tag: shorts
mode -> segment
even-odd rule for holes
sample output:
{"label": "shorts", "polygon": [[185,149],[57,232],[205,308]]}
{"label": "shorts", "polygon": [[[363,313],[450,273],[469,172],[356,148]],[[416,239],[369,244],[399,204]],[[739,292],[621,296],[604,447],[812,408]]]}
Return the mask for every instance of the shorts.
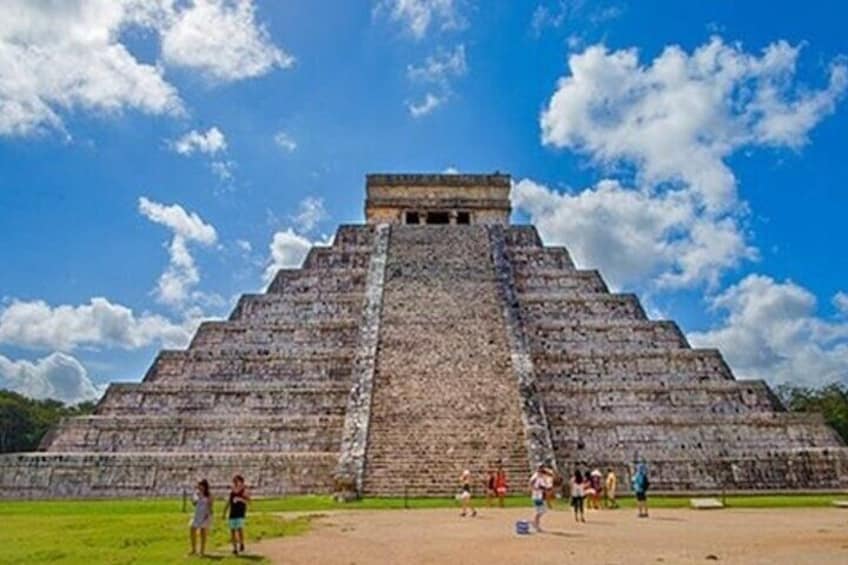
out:
{"label": "shorts", "polygon": [[245,522],[245,518],[229,518],[228,522],[230,530],[234,530],[243,529]]}
{"label": "shorts", "polygon": [[500,487],[496,489],[496,492],[498,496],[505,496],[507,492],[507,488],[505,487]]}
{"label": "shorts", "polygon": [[538,499],[534,498],[533,501],[535,512],[540,515],[545,513],[547,509],[544,499]]}
{"label": "shorts", "polygon": [[582,509],[584,505],[584,497],[580,496],[575,496],[571,497],[571,505],[575,510]]}
{"label": "shorts", "polygon": [[640,492],[636,492],[636,500],[640,502],[645,502],[647,499],[647,494],[644,490]]}
{"label": "shorts", "polygon": [[471,493],[468,491],[462,491],[459,496],[460,500],[469,500],[471,497]]}

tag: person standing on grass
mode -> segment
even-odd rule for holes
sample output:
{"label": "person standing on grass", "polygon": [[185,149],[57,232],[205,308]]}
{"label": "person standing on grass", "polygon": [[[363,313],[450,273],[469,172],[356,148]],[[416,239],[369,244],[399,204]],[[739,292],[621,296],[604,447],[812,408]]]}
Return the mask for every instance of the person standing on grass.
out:
{"label": "person standing on grass", "polygon": [[471,512],[471,517],[475,517],[477,513],[471,502],[472,495],[471,474],[470,470],[466,469],[461,475],[460,480],[461,487],[460,498],[462,509],[460,516],[465,517],[469,508]]}
{"label": "person standing on grass", "polygon": [[613,469],[609,467],[605,482],[605,487],[604,491],[605,495],[605,507],[614,509],[618,507],[616,499],[617,477]]}
{"label": "person standing on grass", "polygon": [[585,484],[583,475],[578,468],[575,472],[570,482],[570,501],[573,509],[575,521],[585,522],[584,503],[585,491],[584,486]]}
{"label": "person standing on grass", "polygon": [[592,491],[589,507],[595,510],[599,510],[601,507],[600,501],[603,490],[602,477],[602,472],[598,469],[594,469],[590,475],[590,480]]}
{"label": "person standing on grass", "polygon": [[206,479],[203,479],[196,484],[196,492],[193,497],[192,502],[194,506],[194,514],[190,526],[191,555],[197,554],[197,544],[198,532],[200,539],[200,555],[204,557],[207,541],[208,533],[212,523],[213,513],[213,500],[211,495],[209,483]]}
{"label": "person standing on grass", "polygon": [[484,485],[486,492],[486,498],[487,506],[492,507],[492,499],[496,497],[497,495],[495,483],[496,479],[496,475],[494,471],[490,469],[488,472],[486,482],[485,480]]}
{"label": "person standing on grass", "polygon": [[224,517],[229,519],[229,526],[233,548],[233,554],[237,555],[241,552],[245,552],[244,539],[244,530],[247,508],[250,498],[244,479],[241,475],[234,475],[232,485],[228,500],[224,509]]}
{"label": "person standing on grass", "polygon": [[534,508],[535,513],[532,522],[534,527],[537,532],[542,532],[541,525],[541,519],[546,510],[546,505],[545,494],[549,487],[548,484],[553,482],[549,480],[548,470],[544,464],[540,464],[529,480],[529,484],[531,493],[531,498]]}
{"label": "person standing on grass", "polygon": [[502,464],[499,460],[495,477],[495,491],[499,502],[499,506],[503,508],[505,504],[505,498],[508,489],[507,476]]}
{"label": "person standing on grass", "polygon": [[648,477],[648,471],[647,466],[643,461],[637,465],[636,472],[632,480],[632,487],[636,497],[638,510],[638,517],[643,518],[648,518],[647,497],[647,493],[650,485]]}

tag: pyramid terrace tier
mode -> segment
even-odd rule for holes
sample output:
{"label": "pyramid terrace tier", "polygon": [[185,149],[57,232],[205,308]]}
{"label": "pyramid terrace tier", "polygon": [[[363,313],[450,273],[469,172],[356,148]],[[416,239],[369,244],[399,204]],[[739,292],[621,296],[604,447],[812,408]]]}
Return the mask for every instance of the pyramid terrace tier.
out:
{"label": "pyramid terrace tier", "polygon": [[[841,491],[848,486],[848,449],[844,448],[812,448],[749,449],[734,455],[720,455],[715,452],[705,457],[693,457],[691,452],[683,451],[673,454],[673,450],[652,453],[648,464],[652,492],[690,492],[719,494],[746,493],[754,491],[791,492]],[[559,464],[563,469],[613,469],[619,477],[619,491],[628,492],[633,469],[632,456],[616,458],[610,454],[580,454]]]}
{"label": "pyramid terrace tier", "polygon": [[267,292],[273,294],[319,293],[324,294],[358,292],[363,292],[367,270],[359,268],[315,268],[313,269],[280,269],[268,287]]}
{"label": "pyramid terrace tier", "polygon": [[545,352],[534,355],[534,362],[537,373],[537,380],[541,383],[551,380],[560,380],[573,383],[586,383],[595,381],[629,383],[650,382],[659,383],[720,381],[733,379],[733,375],[720,353],[713,349],[646,349],[623,351],[617,349],[603,350],[590,350],[582,349],[566,353],[560,352]]}
{"label": "pyramid terrace tier", "polygon": [[784,409],[777,398],[763,381],[734,381],[730,380],[701,382],[690,381],[622,383],[598,381],[587,381],[579,383],[563,379],[546,379],[539,386],[549,418],[564,421],[571,419],[578,421],[596,416],[641,421],[648,415],[655,417],[683,416],[692,418],[707,417],[717,414],[775,414],[784,413]]}
{"label": "pyramid terrace tier", "polygon": [[263,322],[227,321],[218,321],[202,322],[190,344],[190,349],[220,347],[235,343],[245,345],[271,345],[278,343],[314,344],[325,347],[351,347],[355,342],[359,328],[354,320],[316,320],[306,323],[277,323],[271,319]]}
{"label": "pyramid terrace tier", "polygon": [[0,486],[6,498],[78,498],[178,496],[192,493],[192,484],[201,478],[208,479],[215,494],[222,497],[226,494],[234,474],[239,473],[245,477],[250,488],[263,495],[278,495],[328,492],[332,490],[332,470],[338,456],[336,452],[318,453],[257,453],[249,450],[241,453],[59,453],[0,455]]}
{"label": "pyramid terrace tier", "polygon": [[329,452],[338,450],[344,413],[332,415],[295,415],[285,416],[229,415],[127,416],[90,416],[65,419],[60,425],[49,447],[49,452],[142,452],[146,453],[157,452]]}
{"label": "pyramid terrace tier", "polygon": [[543,269],[535,268],[528,271],[516,267],[515,272],[515,284],[517,292],[521,294],[541,293],[547,293],[554,296],[578,296],[588,294],[609,293],[608,288],[597,270],[579,270],[567,271],[556,269]]}
{"label": "pyramid terrace tier", "polygon": [[292,295],[264,294],[248,294],[242,296],[230,316],[230,321],[243,321],[256,324],[271,323],[300,323],[305,324],[323,321],[331,321],[335,320],[353,322],[357,322],[361,312],[363,296],[361,293],[329,293],[321,294],[312,292]]}
{"label": "pyramid terrace tier", "polygon": [[526,324],[531,325],[542,322],[565,320],[610,320],[617,319],[646,320],[647,317],[637,297],[633,294],[618,294],[566,295],[562,293],[526,293],[518,296],[521,312]]}
{"label": "pyramid terrace tier", "polygon": [[687,340],[676,324],[670,321],[659,321],[637,320],[579,321],[562,321],[538,322],[528,332],[534,352],[564,353],[602,347],[615,351],[654,349],[680,349],[689,347]]}
{"label": "pyramid terrace tier", "polygon": [[187,415],[194,414],[223,416],[289,414],[321,416],[326,415],[343,415],[349,388],[349,374],[345,374],[345,378],[335,382],[330,380],[308,383],[297,377],[291,378],[291,384],[286,385],[273,382],[263,382],[247,377],[243,381],[227,383],[195,381],[176,384],[144,383],[129,383],[111,384],[97,406],[96,415]]}
{"label": "pyramid terrace tier", "polygon": [[309,383],[350,381],[352,353],[330,351],[321,353],[305,352],[298,354],[274,353],[267,351],[251,353],[232,351],[166,351],[161,351],[145,377],[144,382],[171,383],[194,381],[238,381],[275,382],[281,384],[300,382]]}

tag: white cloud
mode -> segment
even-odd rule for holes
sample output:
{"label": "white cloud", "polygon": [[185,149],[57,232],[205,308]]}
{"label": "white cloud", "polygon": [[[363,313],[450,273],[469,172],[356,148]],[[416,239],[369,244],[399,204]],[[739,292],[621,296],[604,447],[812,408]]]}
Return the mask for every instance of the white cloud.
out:
{"label": "white cloud", "polygon": [[420,102],[409,102],[407,105],[410,115],[414,118],[422,117],[427,115],[444,103],[444,98],[440,97],[428,92]]}
{"label": "white cloud", "polygon": [[665,191],[661,193],[625,188],[615,180],[603,180],[593,187],[574,193],[561,193],[528,179],[523,179],[513,187],[512,200],[515,207],[527,213],[540,232],[546,243],[566,245],[580,266],[599,268],[614,288],[653,280],[657,286],[673,287],[688,286],[702,282],[715,285],[722,272],[739,264],[742,260],[756,258],[756,251],[745,243],[744,233],[733,217],[708,217],[700,213],[690,193],[684,190]]}
{"label": "white cloud", "polygon": [[293,229],[289,228],[284,231],[279,231],[274,234],[270,247],[270,260],[264,274],[264,278],[266,282],[270,282],[276,274],[279,269],[300,267],[307,254],[313,245],[319,244],[301,235],[296,234]]}
{"label": "white cloud", "polygon": [[196,152],[212,155],[227,149],[227,144],[225,136],[217,127],[212,127],[205,132],[199,132],[196,130],[191,130],[171,143],[171,147],[179,154],[188,156]]}
{"label": "white cloud", "polygon": [[[154,115],[180,115],[184,113],[183,104],[175,87],[165,79],[164,65],[177,65],[200,71],[218,80],[229,81],[263,74],[275,66],[286,67],[292,60],[272,44],[265,30],[256,22],[252,0],[195,0],[189,3],[170,0],[91,0],[55,1],[7,0],[0,4],[0,136],[28,135],[49,130],[64,130],[62,114],[76,110],[90,111],[102,115],[117,114],[125,110],[135,110]],[[150,64],[139,61],[123,42],[127,29],[151,30],[161,41],[163,63]]]}
{"label": "white cloud", "polygon": [[841,291],[835,294],[832,301],[834,305],[839,311],[843,315],[848,316],[848,293]]}
{"label": "white cloud", "polygon": [[323,199],[311,196],[305,198],[298,204],[298,213],[291,218],[300,232],[305,233],[312,231],[317,225],[321,221],[327,217]]}
{"label": "white cloud", "polygon": [[164,60],[167,64],[197,69],[216,80],[232,81],[264,75],[275,67],[288,68],[294,64],[294,58],[282,51],[273,44],[265,27],[256,22],[253,0],[195,0],[183,10],[173,10],[170,15],[169,22],[162,36],[162,52]]}
{"label": "white cloud", "polygon": [[641,183],[653,185],[666,182],[687,184],[712,213],[732,209],[736,204],[736,178],[724,161],[735,151],[745,146],[802,147],[811,129],[824,117],[832,112],[848,85],[848,67],[842,62],[831,63],[828,86],[818,91],[799,85],[795,77],[799,48],[781,40],[766,47],[760,55],[746,53],[739,44],[726,44],[717,36],[690,54],[677,46],[669,46],[649,64],[640,64],[636,49],[610,51],[598,44],[568,58],[570,73],[562,77],[540,119],[544,144],[580,150],[602,164],[630,163],[636,167]]}
{"label": "white cloud", "polygon": [[166,347],[184,346],[188,342],[194,323],[176,324],[161,316],[145,313],[137,317],[131,309],[102,297],[94,297],[88,304],[52,306],[41,300],[29,301],[14,301],[0,311],[0,342],[20,347],[52,349],[67,351],[83,346],[103,346],[133,349],[159,343]]}
{"label": "white cloud", "polygon": [[848,385],[848,323],[830,321],[816,316],[816,297],[806,289],[790,281],[780,283],[767,276],[752,274],[712,299],[712,307],[727,314],[719,328],[708,331],[688,333],[689,341],[697,347],[718,347],[739,377],[764,379],[773,384],[790,383],[800,385],[815,386],[837,381]]}
{"label": "white cloud", "polygon": [[188,242],[195,242],[206,246],[213,245],[217,240],[217,233],[213,226],[204,222],[196,213],[188,213],[179,205],[164,205],[143,197],[139,198],[139,212],[153,222],[166,226],[173,231],[173,237],[169,246],[169,265],[158,281],[156,293],[158,301],[172,305],[183,305],[192,295],[192,290],[200,280],[199,272],[188,248]]}
{"label": "white cloud", "polygon": [[24,360],[14,361],[0,354],[0,388],[7,389],[37,399],[54,399],[70,404],[95,400],[101,396],[104,388],[94,384],[89,377],[86,368],[74,357],[57,352],[32,362]]}
{"label": "white cloud", "polygon": [[274,137],[275,144],[285,151],[291,153],[297,149],[297,144],[295,140],[287,133],[283,131],[279,131]]}
{"label": "white cloud", "polygon": [[435,87],[436,92],[428,91],[420,102],[408,102],[407,107],[412,117],[417,118],[427,115],[446,102],[453,94],[451,83],[452,79],[464,76],[468,70],[464,45],[458,45],[451,51],[440,49],[433,55],[428,56],[422,65],[408,65],[407,70],[407,78],[414,83],[430,85]]}
{"label": "white cloud", "polygon": [[417,39],[423,38],[431,27],[437,27],[443,30],[460,29],[465,26],[465,21],[460,13],[459,2],[452,0],[379,0],[375,3],[374,16],[385,14],[389,20],[402,25],[411,36]]}
{"label": "white cloud", "polygon": [[252,252],[252,244],[246,240],[238,239],[235,243],[238,248],[243,252],[248,254]]}
{"label": "white cloud", "polygon": [[464,45],[460,44],[451,51],[439,50],[436,54],[428,56],[423,64],[419,66],[411,65],[407,66],[407,75],[410,80],[414,81],[445,84],[448,79],[454,77],[461,77],[467,73],[467,64]]}

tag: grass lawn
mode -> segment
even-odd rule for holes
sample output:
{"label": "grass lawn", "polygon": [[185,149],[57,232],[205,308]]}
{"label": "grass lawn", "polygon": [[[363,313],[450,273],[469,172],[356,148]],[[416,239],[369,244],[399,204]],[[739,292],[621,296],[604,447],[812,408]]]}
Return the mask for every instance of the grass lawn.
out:
{"label": "grass lawn", "polygon": [[[0,563],[32,563],[37,562],[107,564],[130,563],[180,563],[193,561],[185,556],[188,550],[188,522],[191,514],[181,512],[182,501],[175,499],[148,500],[42,501],[0,502]],[[250,509],[247,531],[247,545],[264,538],[302,534],[310,528],[310,517],[284,519],[276,513],[294,511],[317,513],[328,510],[349,509],[385,510],[409,508],[440,508],[457,506],[456,500],[448,498],[407,499],[399,498],[378,498],[338,504],[328,496],[292,496],[286,498],[256,499]],[[801,495],[727,496],[727,507],[749,508],[828,507],[839,495]],[[228,532],[225,521],[219,518],[213,531],[210,546],[218,561],[235,563],[247,559],[262,561],[261,555],[236,559],[228,554]],[[649,506],[669,508],[688,506],[689,497],[651,497]],[[529,501],[526,496],[512,496],[505,501],[508,507],[529,507]],[[621,508],[632,508],[635,502],[629,497],[621,497]],[[475,502],[484,507],[485,501],[478,498]],[[217,515],[223,509],[218,500]]]}

